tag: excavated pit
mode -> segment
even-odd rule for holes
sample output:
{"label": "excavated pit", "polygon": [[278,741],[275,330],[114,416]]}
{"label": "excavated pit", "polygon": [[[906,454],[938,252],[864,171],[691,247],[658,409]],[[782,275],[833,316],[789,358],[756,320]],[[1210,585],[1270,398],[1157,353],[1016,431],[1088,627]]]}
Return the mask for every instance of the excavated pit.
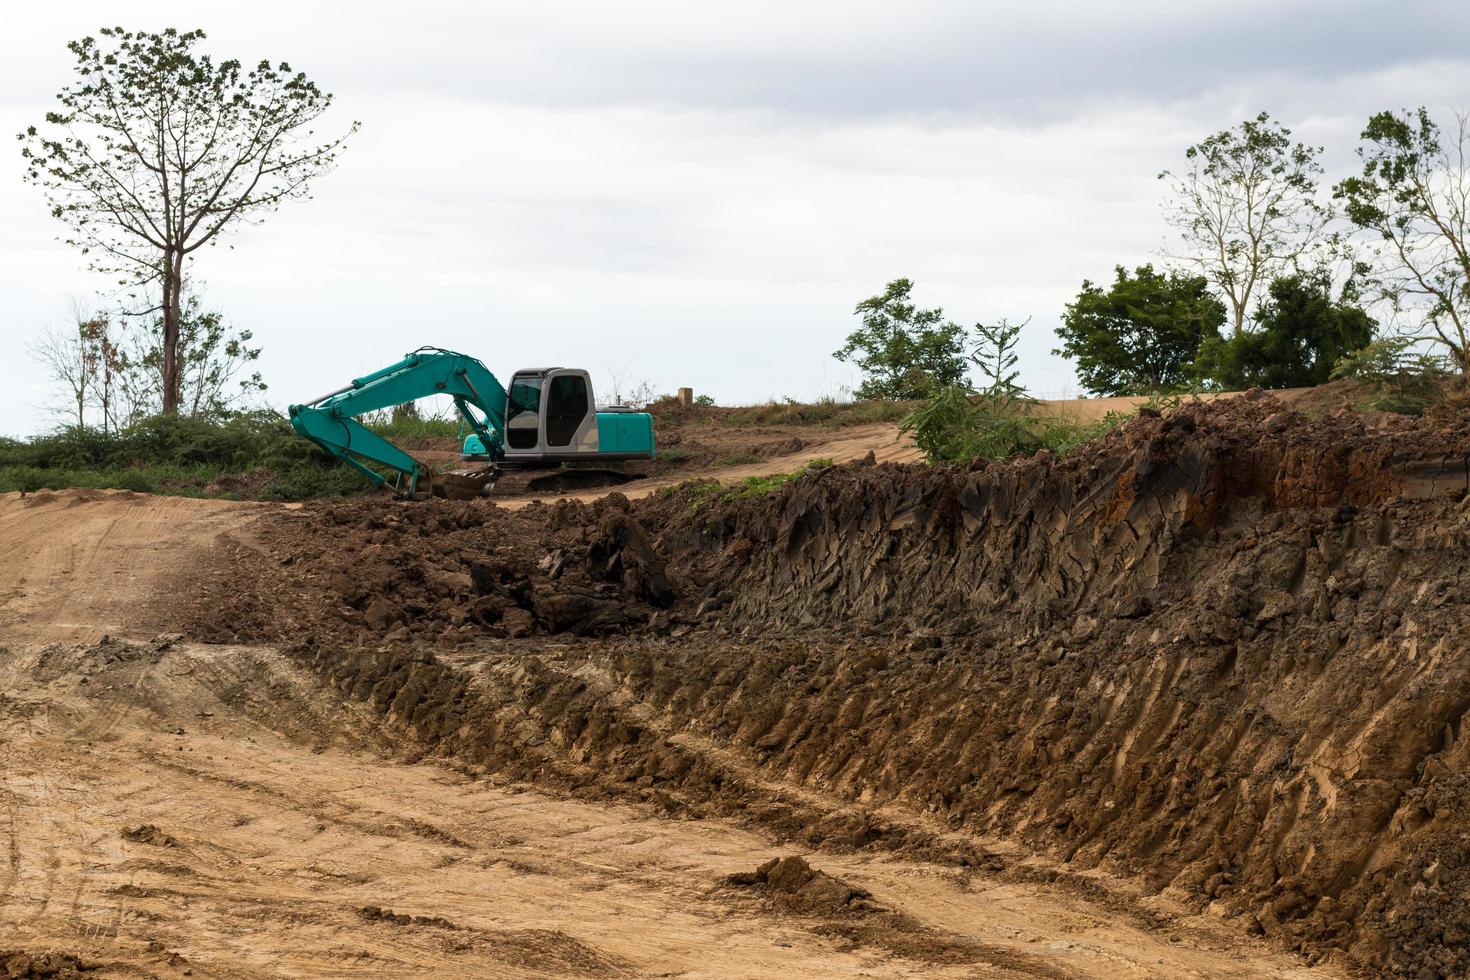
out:
{"label": "excavated pit", "polygon": [[[757,499],[678,491],[631,503],[620,497],[507,510],[486,501],[322,504],[264,516],[224,548],[224,573],[181,616],[194,639],[278,643],[339,688],[374,705],[424,752],[589,793],[649,798],[673,815],[737,815],[791,840],[831,849],[899,849],[1007,875],[1026,873],[942,830],[1007,836],[1085,869],[1103,866],[1212,910],[1315,960],[1335,954],[1374,970],[1412,976],[1458,976],[1470,971],[1470,751],[1462,731],[1470,696],[1470,588],[1463,571],[1470,541],[1470,418],[1456,414],[1427,420],[1338,414],[1313,421],[1262,395],[1143,417],[1074,453],[955,468],[861,464],[824,469]],[[813,799],[770,792],[771,782],[814,789]]]}

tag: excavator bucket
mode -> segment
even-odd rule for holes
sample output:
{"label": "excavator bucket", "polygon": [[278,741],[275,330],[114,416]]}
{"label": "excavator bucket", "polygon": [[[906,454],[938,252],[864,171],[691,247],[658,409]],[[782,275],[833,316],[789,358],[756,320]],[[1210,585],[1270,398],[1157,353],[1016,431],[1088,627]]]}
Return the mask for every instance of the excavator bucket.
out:
{"label": "excavator bucket", "polygon": [[501,474],[500,467],[492,465],[473,469],[462,469],[434,475],[431,495],[452,500],[467,500],[490,495]]}

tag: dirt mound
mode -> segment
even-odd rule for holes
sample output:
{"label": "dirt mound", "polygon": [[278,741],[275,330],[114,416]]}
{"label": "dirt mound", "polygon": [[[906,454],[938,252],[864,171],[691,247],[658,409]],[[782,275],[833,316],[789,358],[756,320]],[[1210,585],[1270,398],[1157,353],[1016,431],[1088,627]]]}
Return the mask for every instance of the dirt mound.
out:
{"label": "dirt mound", "polygon": [[173,847],[177,845],[177,840],[170,835],[160,830],[156,825],[150,823],[124,829],[120,832],[123,839],[137,843],[141,843],[157,847]]}
{"label": "dirt mound", "polygon": [[873,901],[870,892],[811,866],[801,855],[770,859],[755,870],[728,875],[724,885],[735,889],[751,891],[778,914],[819,920],[812,930],[839,943],[841,948],[878,947],[905,958],[933,964],[987,963],[993,966],[1024,966],[1022,976],[1058,976],[1053,971],[1042,969],[1020,957],[945,932],[928,928],[906,915],[886,908]]}
{"label": "dirt mound", "polygon": [[773,899],[784,910],[805,915],[839,915],[858,914],[874,911],[868,890],[853,886],[832,875],[814,869],[800,855],[771,859],[752,872],[738,873],[728,876],[726,883],[732,886],[754,888]]}
{"label": "dirt mound", "polygon": [[[296,657],[401,725],[424,749],[521,776],[640,796],[676,813],[734,812],[814,846],[933,849],[937,836],[862,809],[891,803],[957,828],[1012,835],[1085,868],[1104,866],[1191,899],[1316,959],[1335,953],[1405,976],[1456,976],[1470,971],[1470,752],[1463,728],[1470,697],[1470,585],[1462,572],[1470,534],[1470,423],[1463,414],[1433,421],[1340,414],[1312,420],[1267,397],[1248,396],[1139,419],[1076,453],[950,468],[861,464],[824,469],[759,498],[668,493],[630,505],[622,499],[505,511],[488,504],[334,504],[263,518],[235,548],[229,573],[192,631],[265,639],[300,639]],[[815,786],[862,807],[825,814],[762,789],[768,779]],[[453,660],[394,645],[418,639],[471,645]],[[547,634],[600,635],[598,644],[539,642]]]}
{"label": "dirt mound", "polygon": [[1448,427],[1390,415],[1370,421],[1346,412],[1314,421],[1267,396],[1245,396],[1141,418],[1075,453],[961,467],[850,464],[819,470],[770,495],[708,498],[699,490],[665,493],[631,503],[616,493],[591,504],[569,501],[508,511],[487,500],[417,506],[381,500],[321,504],[266,514],[221,557],[226,570],[200,592],[206,599],[186,616],[191,635],[207,640],[297,640],[303,635],[368,643],[417,639],[453,644],[484,637],[665,631],[697,623],[876,626],[967,635],[1002,612],[1044,625],[1070,619],[1085,607],[1100,615],[1142,615],[1172,583],[1160,578],[1162,563],[1243,514],[1362,507],[1385,501],[1435,497],[1469,487],[1470,424],[1460,415]]}
{"label": "dirt mound", "polygon": [[9,980],[29,980],[29,978],[62,980],[94,974],[100,967],[71,954],[50,952],[42,953],[0,949],[0,969]]}
{"label": "dirt mound", "polygon": [[399,913],[377,906],[363,906],[356,911],[364,921],[375,922],[383,922],[391,925],[430,927],[454,931],[460,929],[456,924],[442,917],[413,915],[409,913]]}
{"label": "dirt mound", "polygon": [[568,502],[506,511],[489,501],[437,502],[422,507],[379,499],[319,505],[294,512],[274,512],[254,525],[249,541],[226,540],[224,562],[229,574],[201,591],[185,621],[192,636],[208,641],[297,639],[307,633],[324,638],[365,642],[423,640],[450,645],[481,637],[517,637],[548,633],[592,635],[648,628],[677,597],[648,533],[630,511],[629,501],[615,494],[590,505]]}

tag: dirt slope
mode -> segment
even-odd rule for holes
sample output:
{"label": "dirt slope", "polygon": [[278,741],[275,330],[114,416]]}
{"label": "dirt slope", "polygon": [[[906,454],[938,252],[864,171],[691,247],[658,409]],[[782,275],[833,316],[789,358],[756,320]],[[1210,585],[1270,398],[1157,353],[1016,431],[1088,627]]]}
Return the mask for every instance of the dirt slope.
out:
{"label": "dirt slope", "polygon": [[[1256,395],[1139,419],[1075,454],[953,468],[859,462],[820,471],[758,499],[680,492],[544,504],[337,502],[289,509],[225,507],[144,518],[147,497],[66,495],[0,502],[0,541],[18,541],[50,569],[44,590],[12,571],[0,613],[26,632],[8,656],[3,690],[19,704],[3,734],[13,801],[122,800],[128,809],[67,805],[85,843],[67,867],[114,868],[105,823],[127,813],[125,846],[177,848],[207,827],[215,864],[158,858],[202,880],[186,889],[148,876],[109,884],[111,898],[72,898],[69,921],[40,880],[89,896],[80,871],[36,872],[0,906],[31,947],[114,954],[141,971],[150,939],[229,976],[287,968],[315,976],[360,961],[379,973],[459,970],[489,954],[501,975],[607,975],[708,970],[713,975],[1115,976],[1327,975],[1352,967],[1411,976],[1458,976],[1470,969],[1464,713],[1470,698],[1464,583],[1470,419],[1310,418]],[[135,637],[166,629],[230,646],[37,646],[86,622],[96,600],[106,622]],[[791,903],[754,871],[781,853],[803,853],[825,877],[801,878],[837,905],[791,921]],[[526,848],[544,862],[536,888],[488,873]],[[18,842],[58,837],[45,827],[14,836],[12,869],[62,866]],[[104,577],[115,562],[131,570],[109,588],[71,584],[65,568]],[[80,907],[114,926],[74,946]],[[213,910],[199,925],[163,927],[184,902]],[[558,833],[567,821],[586,821],[597,847]],[[140,561],[132,552],[146,541],[173,561]],[[77,559],[73,533],[103,534]]]}
{"label": "dirt slope", "polygon": [[25,639],[95,639],[105,634],[131,630],[148,632],[151,603],[164,575],[172,573],[182,564],[201,580],[212,574],[211,569],[193,564],[193,555],[209,548],[222,530],[239,527],[266,505],[153,496],[125,491],[70,490],[58,493],[0,494],[0,632],[0,637],[13,641]]}

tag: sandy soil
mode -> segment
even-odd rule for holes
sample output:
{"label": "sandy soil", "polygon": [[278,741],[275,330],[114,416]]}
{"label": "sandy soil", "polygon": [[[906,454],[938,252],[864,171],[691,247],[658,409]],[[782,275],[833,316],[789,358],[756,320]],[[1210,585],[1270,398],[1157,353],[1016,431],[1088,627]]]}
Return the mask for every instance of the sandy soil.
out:
{"label": "sandy soil", "polygon": [[[186,963],[199,975],[240,976],[839,976],[1307,976],[1306,971],[1209,930],[1147,931],[1117,912],[1032,886],[963,878],[945,867],[851,856],[820,863],[932,928],[974,940],[974,953],[960,964],[925,963],[825,939],[802,920],[771,915],[718,883],[776,853],[769,841],[717,821],[675,821],[638,808],[561,799],[434,766],[393,761],[367,724],[268,651],[226,647],[170,650],[157,659],[92,672],[64,654],[11,653],[1,666],[10,707],[3,730],[6,869],[0,873],[0,916],[10,943],[38,949],[62,946],[121,974],[176,976]],[[413,919],[395,923],[373,909]]]}
{"label": "sandy soil", "polygon": [[[808,855],[814,866],[863,888],[913,926],[904,936],[788,914],[722,882],[790,849],[734,822],[670,818],[645,805],[580,800],[411,758],[382,724],[268,647],[195,647],[155,638],[168,591],[184,588],[172,571],[202,556],[221,533],[246,541],[256,506],[117,493],[77,491],[0,499],[0,665],[0,768],[6,860],[0,864],[0,948],[78,953],[104,976],[192,976],[1165,977],[1322,977],[1335,975],[1268,949],[1209,916],[1186,916],[1165,898],[1135,899],[1126,883],[1101,878],[1105,900],[1062,888],[868,853]],[[828,444],[817,456],[877,452],[880,433],[852,434],[840,449]],[[90,643],[105,634],[141,643]]]}

